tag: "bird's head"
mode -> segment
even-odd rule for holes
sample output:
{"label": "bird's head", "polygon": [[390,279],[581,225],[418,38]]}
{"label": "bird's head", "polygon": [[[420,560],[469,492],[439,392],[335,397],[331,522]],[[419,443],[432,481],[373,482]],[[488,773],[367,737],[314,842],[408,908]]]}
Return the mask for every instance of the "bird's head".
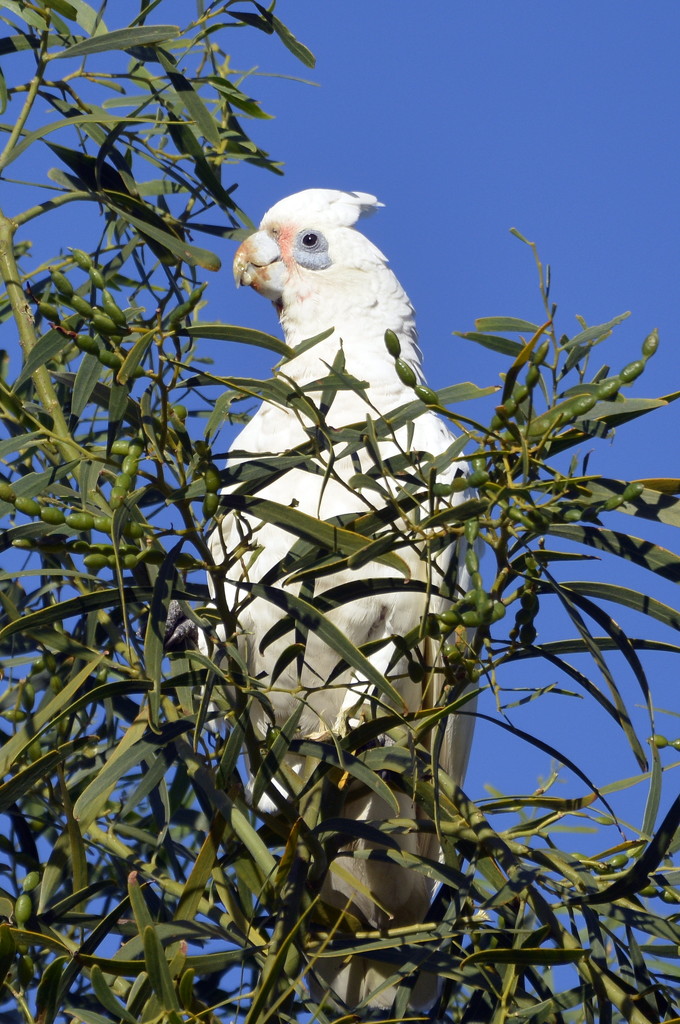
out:
{"label": "bird's head", "polygon": [[310,189],[295,194],[280,201],[265,214],[258,230],[241,244],[234,259],[234,273],[236,284],[249,286],[273,302],[281,313],[290,302],[297,302],[326,291],[325,284],[336,288],[356,272],[386,262],[381,254],[364,236],[352,229],[360,216],[372,213],[381,205],[374,196],[364,193],[317,189]]}

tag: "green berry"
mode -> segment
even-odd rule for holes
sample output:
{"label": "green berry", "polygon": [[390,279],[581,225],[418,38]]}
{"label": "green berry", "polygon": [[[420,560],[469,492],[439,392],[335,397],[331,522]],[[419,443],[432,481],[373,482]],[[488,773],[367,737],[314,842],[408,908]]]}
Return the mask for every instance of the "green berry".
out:
{"label": "green berry", "polygon": [[622,497],[622,502],[629,502],[634,500],[639,497],[644,489],[644,484],[639,481],[634,481],[629,483],[624,490]]}
{"label": "green berry", "polygon": [[450,662],[459,662],[462,658],[462,653],[456,644],[445,644],[442,648],[442,655]]}
{"label": "green berry", "polygon": [[621,379],[619,375],[615,375],[600,382],[597,387],[596,395],[599,400],[606,400],[612,398],[618,391],[621,385]]}
{"label": "green berry", "polygon": [[88,335],[78,335],[74,338],[74,342],[81,351],[94,355],[99,355],[100,348],[99,345],[95,339]]}
{"label": "green berry", "polygon": [[65,521],[65,515],[62,509],[47,506],[40,509],[40,517],[42,521],[50,525],[63,525]]}
{"label": "green berry", "polygon": [[610,858],[608,862],[608,867],[615,869],[621,868],[627,864],[629,859],[628,855],[624,853],[619,853]]}
{"label": "green berry", "polygon": [[89,271],[93,264],[92,257],[82,250],[73,247],[70,251],[71,251],[74,262],[82,269]]}
{"label": "green berry", "polygon": [[93,306],[85,299],[76,293],[65,300],[68,304],[85,318],[89,320],[93,314]]}
{"label": "green berry", "polygon": [[122,365],[122,358],[116,353],[107,350],[103,350],[98,353],[99,361],[105,366],[116,371],[119,370]]}
{"label": "green berry", "polygon": [[107,556],[100,553],[94,552],[84,557],[83,561],[84,565],[90,570],[97,571],[107,566],[108,562]]}
{"label": "green berry", "polygon": [[494,601],[492,606],[491,621],[494,622],[500,621],[505,615],[507,610],[505,604],[501,601]]}
{"label": "green berry", "polygon": [[425,671],[423,667],[420,663],[413,661],[409,661],[408,666],[408,675],[412,682],[419,683],[424,679]]}
{"label": "green berry", "polygon": [[521,644],[530,645],[535,641],[537,634],[536,628],[531,623],[520,626],[519,637]]}
{"label": "green berry", "polygon": [[643,357],[648,358],[654,355],[657,350],[659,342],[658,330],[654,329],[647,337],[644,342],[642,348]]}
{"label": "green berry", "polygon": [[125,493],[129,492],[132,486],[132,476],[128,473],[122,472],[116,477],[115,487],[122,489]]}
{"label": "green berry", "polygon": [[38,302],[38,312],[46,319],[53,322],[59,320],[59,313],[56,306],[46,301],[42,300]]}
{"label": "green berry", "polygon": [[432,495],[436,497],[445,497],[451,495],[453,489],[452,484],[448,484],[440,482],[436,482],[432,484],[431,489]]}
{"label": "green berry", "polygon": [[203,503],[203,516],[207,519],[215,515],[219,507],[219,495],[212,492],[208,492],[205,497]]}
{"label": "green berry", "polygon": [[66,298],[70,298],[73,294],[74,290],[72,284],[63,273],[55,269],[50,271],[53,284],[59,294]]}
{"label": "green berry", "polygon": [[642,374],[645,364],[645,360],[641,359],[630,363],[621,370],[619,376],[624,383],[630,383]]}
{"label": "green berry", "polygon": [[395,362],[395,368],[400,379],[406,386],[413,387],[417,384],[417,378],[415,372],[411,366],[403,358],[397,358]]}
{"label": "green berry", "polygon": [[439,401],[437,394],[432,389],[425,385],[418,384],[414,386],[414,391],[417,397],[426,405],[438,405]]}
{"label": "green berry", "polygon": [[477,553],[473,546],[468,546],[468,547],[465,553],[465,562],[468,572],[472,574],[478,572],[479,568],[479,561]]}
{"label": "green berry", "polygon": [[66,525],[73,529],[80,531],[93,530],[95,522],[94,518],[90,513],[84,512],[75,512],[68,515],[65,521]]}
{"label": "green berry", "polygon": [[546,339],[532,354],[531,359],[532,364],[536,366],[542,364],[548,352],[550,345],[550,340]]}
{"label": "green berry", "polygon": [[386,347],[389,354],[395,359],[399,357],[401,352],[401,345],[398,337],[394,331],[388,329],[385,332],[384,338]]}
{"label": "green berry", "polygon": [[24,892],[16,900],[14,908],[14,917],[17,924],[21,929],[27,923],[33,911],[32,899],[28,894]]}
{"label": "green berry", "polygon": [[30,516],[39,516],[40,514],[41,508],[37,501],[31,498],[20,496],[18,496],[15,501],[15,506],[18,511]]}
{"label": "green berry", "polygon": [[96,288],[103,289],[105,285],[104,279],[100,269],[93,265],[87,269],[91,279]]}
{"label": "green berry", "polygon": [[210,464],[205,470],[203,475],[205,484],[206,492],[210,493],[214,493],[218,491],[221,484],[220,472],[214,464]]}
{"label": "green berry", "polygon": [[[470,519],[465,523],[464,532],[465,538],[468,544],[473,544],[477,538],[479,533],[479,521],[476,519]],[[469,570],[472,571],[477,571],[477,568]]]}
{"label": "green berry", "polygon": [[473,488],[479,488],[489,481],[489,473],[484,469],[474,471],[468,476],[467,481],[468,485]]}
{"label": "green berry", "polygon": [[115,335],[118,336],[123,332],[123,328],[118,325],[106,314],[94,309],[91,319],[92,324],[99,333],[109,336]]}
{"label": "green berry", "polygon": [[116,509],[120,507],[127,495],[127,489],[118,486],[114,486],[111,491],[110,498],[110,504],[112,509]]}

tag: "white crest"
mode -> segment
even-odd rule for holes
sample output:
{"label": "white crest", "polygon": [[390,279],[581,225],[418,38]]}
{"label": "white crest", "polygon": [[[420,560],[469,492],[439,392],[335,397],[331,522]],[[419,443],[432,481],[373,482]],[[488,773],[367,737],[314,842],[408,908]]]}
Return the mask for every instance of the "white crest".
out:
{"label": "white crest", "polygon": [[282,199],[267,211],[262,220],[260,227],[264,229],[276,223],[287,222],[302,222],[319,227],[352,227],[360,217],[372,214],[383,205],[372,194],[325,189],[307,189]]}

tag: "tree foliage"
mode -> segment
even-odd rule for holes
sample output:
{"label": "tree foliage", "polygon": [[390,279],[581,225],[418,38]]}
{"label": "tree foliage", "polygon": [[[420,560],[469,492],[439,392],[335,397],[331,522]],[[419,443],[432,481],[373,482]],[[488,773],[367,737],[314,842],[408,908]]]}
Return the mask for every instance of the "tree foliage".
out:
{"label": "tree foliage", "polygon": [[[654,331],[642,343],[639,360],[612,369],[594,359],[622,318],[559,336],[544,271],[532,245],[546,317],[540,325],[511,317],[482,318],[463,338],[496,351],[505,363],[500,387],[458,383],[435,392],[416,384],[412,402],[379,424],[357,424],[343,439],[358,448],[434,406],[462,437],[448,459],[469,459],[463,483],[476,497],[450,506],[436,464],[403,466],[393,515],[345,522],[339,531],[257,498],[267,479],[314,456],[316,441],[231,474],[221,469],[228,425],[243,420],[255,397],[310,408],[318,393],[291,393],[282,374],[261,380],[216,371],[204,342],[265,346],[284,362],[291,352],[274,336],[210,320],[210,275],[220,264],[204,237],[239,238],[250,225],[234,196],[242,161],[281,173],[241,125],[266,117],[237,71],[239,30],[274,34],[308,66],[314,59],[270,9],[245,0],[214,3],[183,28],[159,22],[179,5],[148,2],[128,26],[114,27],[82,0],[3,4],[2,175],[20,183],[0,219],[3,332],[21,341],[22,367],[0,379],[0,544],[1,751],[0,1008],[6,1022],[266,1021],[339,1020],[343,1013],[313,1000],[304,981],[311,964],[334,952],[385,959],[402,982],[393,1013],[405,1016],[411,974],[423,966],[446,979],[439,1015],[454,1022],[669,1021],[678,1017],[679,883],[675,866],[680,798],[660,814],[667,742],[655,726],[655,694],[645,659],[663,653],[673,666],[680,612],[650,595],[657,578],[680,579],[679,556],[626,530],[626,515],[680,526],[678,480],[613,480],[589,471],[588,452],[599,440],[678,397],[638,398],[635,383],[658,348]],[[366,653],[328,627],[330,604],[313,601],[313,582],[332,556],[357,568],[357,587],[331,599],[345,602],[372,585],[370,567],[428,529],[441,540],[465,536],[473,589],[441,617],[428,616],[402,644],[418,674],[418,641],[426,630],[443,647],[450,686],[449,703],[414,715],[383,716],[333,743],[274,729],[254,754],[259,786],[267,786],[289,748],[304,756],[309,770],[286,784],[298,790],[280,816],[260,815],[245,803],[239,768],[253,690],[233,641],[219,671],[197,650],[164,651],[166,620],[173,601],[210,636],[217,619],[207,600],[207,534],[221,513],[218,491],[236,481],[241,508],[283,524],[298,538],[287,574],[304,577],[310,599],[289,597],[286,622],[325,631],[340,660],[362,664]],[[376,859],[406,863],[442,882],[431,919],[407,932],[368,933],[334,916],[319,900],[317,884],[334,852],[359,826],[331,814],[346,777],[381,792],[388,771],[438,823],[446,855],[439,865],[410,858],[392,839],[405,825],[395,819],[370,824]],[[464,715],[469,686],[488,694],[479,714],[568,769],[572,795],[504,795],[502,789],[476,802],[428,761],[422,739],[455,710]],[[629,745],[640,775],[601,783],[542,736],[526,735],[512,720],[511,708],[551,691],[601,710]],[[77,212],[58,251],[44,253],[44,226],[63,206]],[[632,788],[646,793],[640,822],[620,821],[614,796]],[[621,559],[648,573],[646,591],[620,583]],[[488,425],[473,399],[497,390],[497,407]],[[221,690],[225,679],[242,692],[242,708],[229,708]],[[613,619],[612,604],[637,618],[636,635]],[[582,825],[594,829],[602,845],[578,850]],[[210,728],[212,701],[226,714],[231,729]],[[402,742],[378,747],[369,741],[389,729]],[[334,370],[327,387],[359,386]],[[519,695],[508,682],[532,666]],[[632,695],[619,683],[623,667],[636,684]],[[642,732],[633,705],[641,701],[648,715]]]}

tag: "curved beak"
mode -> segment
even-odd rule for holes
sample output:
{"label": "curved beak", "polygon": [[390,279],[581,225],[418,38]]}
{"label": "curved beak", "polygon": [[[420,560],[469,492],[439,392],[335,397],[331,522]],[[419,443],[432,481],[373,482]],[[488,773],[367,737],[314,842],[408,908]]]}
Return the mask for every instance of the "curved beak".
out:
{"label": "curved beak", "polygon": [[257,292],[274,301],[280,298],[283,289],[285,268],[281,260],[281,252],[274,238],[265,231],[257,231],[246,239],[236,251],[233,266],[234,276],[237,288],[241,285],[253,287]]}

